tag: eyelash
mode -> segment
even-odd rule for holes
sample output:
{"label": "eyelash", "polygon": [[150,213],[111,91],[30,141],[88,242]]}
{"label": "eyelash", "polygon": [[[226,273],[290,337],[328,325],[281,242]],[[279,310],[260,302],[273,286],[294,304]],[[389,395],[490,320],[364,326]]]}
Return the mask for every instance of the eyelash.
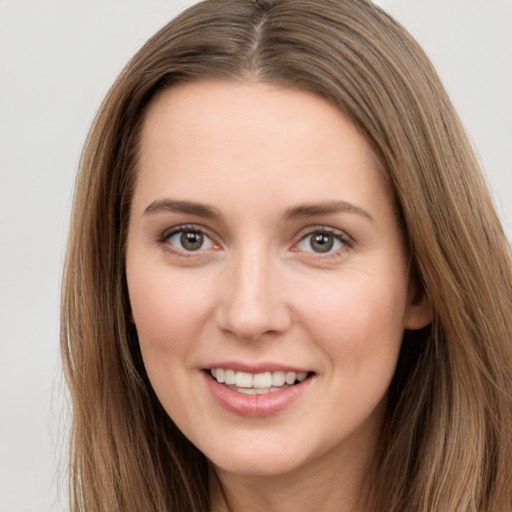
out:
{"label": "eyelash", "polygon": [[196,250],[190,250],[175,248],[170,242],[172,237],[179,234],[183,235],[185,233],[195,233],[200,235],[211,242],[212,246],[218,246],[213,240],[212,237],[208,235],[203,227],[195,225],[179,225],[163,232],[158,242],[163,245],[174,254],[181,257],[189,257],[194,254],[202,252],[203,248],[201,247]]}
{"label": "eyelash", "polygon": [[[343,252],[353,247],[354,243],[353,239],[342,231],[330,227],[322,226],[315,226],[306,228],[298,241],[293,244],[292,251],[310,253],[325,259],[339,256],[340,251]],[[178,225],[163,232],[158,241],[161,245],[166,245],[168,250],[181,257],[190,257],[195,254],[198,254],[206,250],[219,247],[213,239],[206,231],[203,227],[196,225]],[[205,239],[210,241],[211,245],[204,250],[202,246],[196,250],[189,250],[176,248],[170,242],[171,238],[179,234],[183,235],[186,232],[200,234]],[[326,235],[332,238],[342,246],[334,250],[329,249],[324,253],[312,250],[303,250],[297,249],[299,245],[309,238],[317,235]]]}
{"label": "eyelash", "polygon": [[[308,238],[312,239],[316,235],[326,235],[330,237],[340,244],[341,246],[333,250],[330,248],[324,253],[318,251],[310,250],[309,251],[305,250],[303,252],[314,254],[316,257],[320,257],[325,259],[339,257],[340,252],[344,252],[354,246],[354,240],[342,231],[337,229],[325,226],[307,227],[307,232],[302,235],[299,241],[294,246],[294,248],[298,247],[301,243],[305,242]],[[299,249],[294,249],[298,251]]]}

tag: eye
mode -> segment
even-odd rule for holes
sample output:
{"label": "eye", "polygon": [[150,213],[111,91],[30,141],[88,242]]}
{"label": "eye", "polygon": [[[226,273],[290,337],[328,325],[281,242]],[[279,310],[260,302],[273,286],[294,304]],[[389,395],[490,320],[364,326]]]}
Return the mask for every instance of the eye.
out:
{"label": "eye", "polygon": [[213,248],[215,243],[205,234],[196,228],[189,228],[183,227],[177,229],[166,235],[164,235],[165,240],[176,250],[183,252],[191,252]]}
{"label": "eye", "polygon": [[319,229],[304,236],[297,245],[298,250],[322,254],[334,252],[344,247],[349,245],[346,234],[345,236],[342,232],[333,231],[325,229]]}

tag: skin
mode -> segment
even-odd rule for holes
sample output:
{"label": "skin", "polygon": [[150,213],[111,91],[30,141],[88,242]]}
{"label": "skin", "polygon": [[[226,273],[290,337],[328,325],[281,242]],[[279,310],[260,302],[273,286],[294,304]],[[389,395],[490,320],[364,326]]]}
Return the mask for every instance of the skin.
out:
{"label": "skin", "polygon": [[[382,424],[388,386],[393,375],[404,329],[420,329],[431,320],[427,305],[413,300],[415,293],[409,281],[406,255],[391,196],[369,145],[355,127],[329,102],[312,94],[255,83],[202,81],[165,90],[150,106],[142,131],[138,172],[129,225],[126,266],[130,299],[147,373],[164,408],[187,437],[207,456],[218,479],[212,479],[213,510],[224,511],[224,498],[232,511],[301,511],[360,510],[372,456]],[[224,409],[211,394],[204,371],[222,360],[254,364],[287,364],[313,372],[302,394],[280,412],[262,417],[247,417]],[[183,229],[204,232],[204,244],[197,250],[188,250],[180,242]],[[333,245],[327,252],[318,252],[319,245],[311,244],[313,232],[322,232]],[[211,208],[179,211],[164,201],[190,202]],[[312,210],[303,206],[326,205],[332,208]]]}

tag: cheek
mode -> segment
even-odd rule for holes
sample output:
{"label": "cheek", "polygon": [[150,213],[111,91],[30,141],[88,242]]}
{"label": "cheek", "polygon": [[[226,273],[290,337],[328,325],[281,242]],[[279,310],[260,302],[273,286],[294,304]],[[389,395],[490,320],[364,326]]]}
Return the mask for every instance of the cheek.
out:
{"label": "cheek", "polygon": [[130,301],[139,340],[140,349],[147,374],[154,390],[164,408],[173,419],[189,418],[190,412],[186,405],[194,392],[189,376],[190,370],[197,366],[197,362],[193,358],[205,328],[205,320],[211,316],[208,304],[205,300],[208,292],[190,279],[185,280],[168,269],[160,273],[136,271],[131,274],[128,267],[127,272]]}
{"label": "cheek", "polygon": [[131,306],[137,329],[142,337],[166,344],[171,339],[178,340],[186,338],[204,322],[199,322],[209,315],[211,301],[206,300],[210,294],[208,283],[201,279],[191,279],[167,270],[166,272],[158,273],[146,272],[128,273],[128,286]]}
{"label": "cheek", "polygon": [[344,292],[338,295],[323,312],[318,312],[316,324],[318,334],[322,333],[320,329],[324,325],[323,337],[317,337],[318,343],[327,358],[326,367],[330,369],[325,374],[326,380],[335,392],[333,403],[329,404],[333,420],[340,425],[346,425],[348,430],[363,424],[371,417],[380,423],[384,409],[384,401],[395,370],[403,336],[403,316],[404,302],[400,294],[390,293],[390,288],[376,286],[375,282],[369,282],[368,286],[346,287]]}
{"label": "cheek", "polygon": [[345,279],[342,285],[324,290],[314,295],[309,294],[307,304],[317,305],[311,311],[308,329],[331,359],[332,366],[343,365],[345,372],[349,371],[353,375],[358,372],[379,371],[380,367],[387,373],[394,368],[403,336],[406,301],[406,289],[405,280],[378,280],[370,276],[366,279]]}
{"label": "cheek", "polygon": [[211,316],[211,296],[209,284],[203,280],[191,279],[169,271],[169,269],[162,273],[142,272],[130,272],[128,267],[128,285],[131,306],[143,356],[148,365],[162,356],[183,357],[193,348],[199,339],[199,335]]}

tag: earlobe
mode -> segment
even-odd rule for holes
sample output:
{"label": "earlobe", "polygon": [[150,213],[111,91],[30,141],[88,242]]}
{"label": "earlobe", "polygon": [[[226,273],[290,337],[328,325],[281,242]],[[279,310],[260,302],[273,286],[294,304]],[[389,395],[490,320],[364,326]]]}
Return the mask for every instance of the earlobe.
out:
{"label": "earlobe", "polygon": [[404,324],[404,328],[408,330],[416,330],[421,329],[425,327],[432,322],[433,315],[429,304],[415,305],[410,304],[407,311]]}
{"label": "earlobe", "polygon": [[404,319],[404,329],[411,330],[418,330],[423,328],[432,322],[433,314],[431,306],[424,293],[420,293],[415,287],[410,292],[409,301]]}

